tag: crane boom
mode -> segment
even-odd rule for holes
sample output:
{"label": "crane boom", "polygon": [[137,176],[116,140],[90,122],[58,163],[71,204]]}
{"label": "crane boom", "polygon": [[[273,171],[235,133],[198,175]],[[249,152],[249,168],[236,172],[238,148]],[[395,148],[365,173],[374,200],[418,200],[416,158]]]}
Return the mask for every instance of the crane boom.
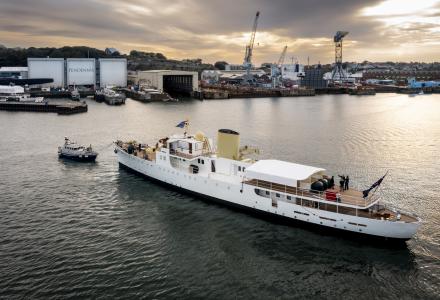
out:
{"label": "crane boom", "polygon": [[246,47],[244,62],[245,67],[250,70],[251,67],[252,53],[254,45],[255,38],[258,22],[259,17],[260,13],[261,12],[257,11],[252,29],[251,35],[249,43]]}
{"label": "crane boom", "polygon": [[284,64],[284,60],[285,60],[286,53],[288,46],[286,45],[283,50],[280,56],[278,61],[277,66],[280,67]]}

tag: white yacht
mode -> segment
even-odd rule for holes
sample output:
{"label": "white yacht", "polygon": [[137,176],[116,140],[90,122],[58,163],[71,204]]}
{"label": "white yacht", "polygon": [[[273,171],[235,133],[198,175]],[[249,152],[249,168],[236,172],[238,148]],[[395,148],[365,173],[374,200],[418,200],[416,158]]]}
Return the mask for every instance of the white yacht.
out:
{"label": "white yacht", "polygon": [[25,93],[24,88],[20,86],[10,85],[0,85],[0,102],[12,101],[13,102],[42,102],[44,101],[44,97],[31,97],[29,94]]}
{"label": "white yacht", "polygon": [[271,159],[257,161],[244,157],[258,152],[253,148],[246,146],[239,148],[239,133],[226,129],[219,129],[216,149],[212,139],[205,137],[202,133],[173,135],[161,139],[152,146],[134,141],[129,142],[117,141],[114,146],[120,165],[148,178],[211,200],[257,213],[290,221],[316,225],[336,230],[354,233],[358,235],[383,238],[393,240],[408,240],[415,234],[421,223],[421,219],[412,214],[388,207],[383,202],[378,190],[383,177],[363,192],[351,189],[341,190],[333,186],[331,177],[327,176],[324,169],[300,164]]}

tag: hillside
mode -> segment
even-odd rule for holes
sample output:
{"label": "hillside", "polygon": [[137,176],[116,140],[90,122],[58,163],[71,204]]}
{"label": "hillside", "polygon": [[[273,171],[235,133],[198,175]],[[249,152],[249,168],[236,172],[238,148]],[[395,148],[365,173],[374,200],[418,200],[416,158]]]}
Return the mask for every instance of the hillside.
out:
{"label": "hillside", "polygon": [[203,63],[201,59],[195,59],[177,60],[167,59],[163,54],[159,53],[144,52],[132,50],[129,55],[121,54],[111,55],[102,50],[83,46],[55,48],[36,48],[32,47],[28,48],[7,48],[0,45],[0,67],[5,66],[27,66],[27,57],[33,57],[40,58],[44,57],[59,58],[108,58],[117,57],[126,58],[128,62],[128,69],[133,71],[140,70],[167,69],[184,70],[201,72],[206,69],[214,69],[214,65]]}

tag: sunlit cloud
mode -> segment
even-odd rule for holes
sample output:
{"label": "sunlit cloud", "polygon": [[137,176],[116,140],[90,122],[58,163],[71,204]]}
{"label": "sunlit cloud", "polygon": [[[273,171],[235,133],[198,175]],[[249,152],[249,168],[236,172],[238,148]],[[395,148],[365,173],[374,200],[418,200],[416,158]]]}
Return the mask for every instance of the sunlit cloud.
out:
{"label": "sunlit cloud", "polygon": [[[418,16],[416,14],[425,13],[434,7],[434,6],[440,2],[437,0],[420,0],[416,1],[410,0],[386,0],[374,6],[369,6],[362,9],[362,14],[365,16],[384,16],[391,17],[389,16],[409,15]],[[438,12],[438,8],[436,10],[430,12]]]}
{"label": "sunlit cloud", "polygon": [[0,43],[13,47],[83,45],[101,48],[114,47],[127,54],[132,49],[151,52],[162,52],[165,56],[176,59],[199,58],[212,63],[218,60],[225,60],[231,63],[242,63],[246,45],[249,41],[254,12],[260,9],[261,15],[254,48],[254,60],[255,64],[277,61],[284,46],[288,46],[287,58],[295,57],[301,62],[328,63],[334,60],[333,34],[338,30],[347,30],[351,33],[344,39],[344,61],[364,61],[402,60],[425,61],[438,60],[440,51],[440,1],[422,0],[415,2],[403,0],[390,0],[379,2],[375,0],[356,1],[346,0],[322,1],[319,6],[312,6],[309,0],[279,0],[273,3],[262,0],[234,0],[212,1],[190,0],[42,0],[15,0],[11,1],[0,1]]}

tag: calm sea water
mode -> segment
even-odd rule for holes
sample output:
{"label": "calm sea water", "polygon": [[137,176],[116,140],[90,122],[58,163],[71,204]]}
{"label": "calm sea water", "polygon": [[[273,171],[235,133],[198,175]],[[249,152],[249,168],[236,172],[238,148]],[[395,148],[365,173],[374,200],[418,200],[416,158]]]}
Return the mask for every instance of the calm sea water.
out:
{"label": "calm sea water", "polygon": [[[67,116],[49,114],[0,111],[0,299],[23,298],[197,298],[214,299],[237,298],[395,298],[438,298],[440,291],[440,95],[424,95],[411,98],[405,95],[381,94],[376,96],[329,95],[306,98],[245,99],[144,104],[128,100],[125,106],[113,107],[89,101],[89,113]],[[163,188],[119,168],[110,143],[117,139],[135,139],[150,143],[179,129],[174,126],[184,118],[190,118],[192,132],[201,131],[215,137],[218,128],[230,128],[240,132],[242,143],[261,147],[261,158],[275,158],[324,167],[332,174],[350,174],[352,184],[365,188],[389,170],[389,174],[383,184],[383,193],[388,203],[419,214],[425,220],[418,234],[402,248],[377,247],[304,229],[279,225]],[[64,135],[86,144],[91,144],[100,152],[96,164],[79,164],[57,159],[57,146],[63,143]]]}

